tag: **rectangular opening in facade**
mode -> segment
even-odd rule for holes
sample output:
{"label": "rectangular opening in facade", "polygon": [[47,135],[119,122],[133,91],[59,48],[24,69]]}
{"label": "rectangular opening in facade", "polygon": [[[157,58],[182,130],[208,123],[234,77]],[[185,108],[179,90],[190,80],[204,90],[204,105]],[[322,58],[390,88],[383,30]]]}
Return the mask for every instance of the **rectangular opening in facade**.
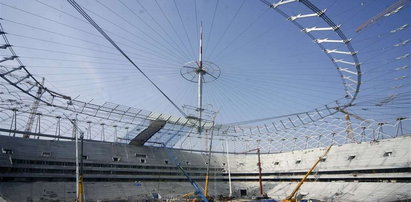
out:
{"label": "rectangular opening in facade", "polygon": [[297,159],[295,162],[295,164],[300,164],[301,163],[301,159]]}
{"label": "rectangular opening in facade", "polygon": [[82,156],[84,160],[87,160],[88,158],[88,156],[86,155],[84,155]]}
{"label": "rectangular opening in facade", "polygon": [[146,163],[146,159],[142,158],[140,160],[141,163]]}
{"label": "rectangular opening in facade", "polygon": [[240,189],[240,196],[247,196],[247,190],[245,189]]}
{"label": "rectangular opening in facade", "polygon": [[13,150],[11,149],[2,148],[2,153],[5,154],[13,154]]}
{"label": "rectangular opening in facade", "polygon": [[135,156],[139,158],[147,158],[147,156],[148,155],[144,154],[135,153]]}
{"label": "rectangular opening in facade", "polygon": [[392,152],[390,151],[386,152],[384,152],[383,156],[386,157],[388,157],[392,155]]}
{"label": "rectangular opening in facade", "polygon": [[112,157],[112,160],[115,162],[119,162],[120,160],[120,158],[118,157]]}
{"label": "rectangular opening in facade", "polygon": [[279,165],[280,163],[277,161],[272,164],[276,165]]}
{"label": "rectangular opening in facade", "polygon": [[350,161],[356,158],[356,155],[349,155],[348,158],[349,162]]}
{"label": "rectangular opening in facade", "polygon": [[153,198],[156,199],[161,199],[160,195],[157,193],[152,193]]}
{"label": "rectangular opening in facade", "polygon": [[42,152],[41,156],[44,157],[51,157],[51,152]]}
{"label": "rectangular opening in facade", "polygon": [[166,164],[169,164],[169,161],[168,160],[164,160],[165,165]]}

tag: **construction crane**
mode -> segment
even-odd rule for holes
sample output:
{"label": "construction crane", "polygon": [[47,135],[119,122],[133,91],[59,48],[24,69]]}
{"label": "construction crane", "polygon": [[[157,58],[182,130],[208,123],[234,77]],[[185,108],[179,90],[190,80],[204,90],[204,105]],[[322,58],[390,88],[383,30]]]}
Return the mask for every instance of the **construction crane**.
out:
{"label": "construction crane", "polygon": [[[72,123],[73,127],[73,135],[75,138],[76,161],[76,201],[79,202],[83,202],[87,200],[85,200],[84,187],[84,181],[83,162],[84,156],[83,151],[84,133],[79,127],[77,124],[77,114],[75,119],[74,120],[69,118],[68,116],[64,114],[65,117]],[[77,131],[81,132],[80,133],[80,153],[79,155],[78,142],[78,138]],[[80,158],[80,163],[79,161]]]}
{"label": "construction crane", "polygon": [[411,2],[411,0],[399,0],[393,4],[377,15],[371,18],[367,21],[360,25],[356,30],[357,33],[369,25],[374,23],[380,19],[381,18],[385,16],[387,17],[400,11],[406,4]]}
{"label": "construction crane", "polygon": [[[41,84],[38,88],[38,90],[36,94],[36,98],[32,106],[28,120],[26,125],[25,132],[31,132],[31,131],[37,112],[40,100],[41,97],[43,93],[43,87],[45,79],[43,76]],[[29,136],[28,134],[24,134],[23,137],[25,138],[29,138]]]}
{"label": "construction crane", "polygon": [[328,153],[330,150],[332,146],[333,145],[329,146],[323,155],[319,157],[319,158],[315,163],[305,175],[300,181],[297,185],[293,191],[287,198],[282,201],[284,202],[297,202],[296,196],[295,196],[297,192],[301,187],[311,173],[324,158]]}
{"label": "construction crane", "polygon": [[349,112],[345,109],[344,108],[336,107],[335,109],[340,112],[344,114],[345,114],[346,125],[346,129],[347,137],[352,143],[356,142],[355,137],[354,139],[354,134],[352,126],[352,124],[350,116],[351,116],[358,120],[366,122],[370,122],[365,119],[359,116]]}
{"label": "construction crane", "polygon": [[[201,189],[197,184],[188,174],[183,168],[177,158],[169,148],[164,143],[160,142],[154,142],[161,145],[165,150],[169,158],[175,165],[183,174],[193,187],[194,187],[195,191],[193,195],[199,195],[202,201],[204,202],[208,202],[209,200],[203,193],[201,190]],[[189,193],[187,194],[185,194],[184,197],[188,197],[193,194]]]}
{"label": "construction crane", "polygon": [[248,154],[248,152],[257,151],[258,159],[258,164],[257,162],[259,173],[259,181],[260,195],[262,196],[264,195],[262,183],[262,170],[261,165],[260,152],[260,148],[258,148],[251,150],[247,151]]}
{"label": "construction crane", "polygon": [[[205,197],[211,201],[213,201],[213,198],[208,194],[209,190],[209,182],[210,168],[211,164],[212,148],[213,139],[214,131],[215,117],[214,115],[213,119],[211,132],[210,145],[209,144],[208,158],[207,169],[205,181],[205,187],[204,194],[205,192]],[[201,126],[200,127],[201,129]]]}

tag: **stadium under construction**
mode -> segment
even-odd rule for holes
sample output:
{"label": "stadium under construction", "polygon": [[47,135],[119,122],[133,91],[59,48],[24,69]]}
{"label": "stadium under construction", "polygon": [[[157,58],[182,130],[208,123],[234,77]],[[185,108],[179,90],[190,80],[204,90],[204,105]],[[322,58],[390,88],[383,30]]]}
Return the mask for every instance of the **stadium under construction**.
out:
{"label": "stadium under construction", "polygon": [[410,0],[382,1],[362,1],[271,0],[249,1],[201,0],[109,1],[41,0],[20,2],[0,0],[0,201],[411,201],[411,118],[410,53]]}

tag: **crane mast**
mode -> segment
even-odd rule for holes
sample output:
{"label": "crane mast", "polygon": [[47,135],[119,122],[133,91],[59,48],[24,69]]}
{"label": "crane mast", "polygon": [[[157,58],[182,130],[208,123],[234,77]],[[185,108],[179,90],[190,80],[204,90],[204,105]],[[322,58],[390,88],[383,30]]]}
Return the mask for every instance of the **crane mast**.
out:
{"label": "crane mast", "polygon": [[[31,131],[37,112],[40,100],[41,97],[43,93],[43,87],[45,79],[43,76],[42,81],[40,86],[38,86],[38,90],[36,94],[36,98],[31,108],[30,114],[26,125],[25,132],[31,132]],[[30,135],[26,134],[24,134],[23,137],[25,138],[29,138]]]}
{"label": "crane mast", "polygon": [[260,149],[259,147],[257,148],[252,150],[246,151],[248,152],[257,151],[258,163],[257,163],[259,174],[259,187],[260,195],[262,196],[264,195],[262,183],[262,171],[261,162],[260,153]]}

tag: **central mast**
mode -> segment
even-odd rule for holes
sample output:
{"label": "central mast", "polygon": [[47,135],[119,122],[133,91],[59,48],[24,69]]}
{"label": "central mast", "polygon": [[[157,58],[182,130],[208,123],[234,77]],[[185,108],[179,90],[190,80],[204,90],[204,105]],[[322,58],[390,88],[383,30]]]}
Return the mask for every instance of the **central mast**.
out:
{"label": "central mast", "polygon": [[197,127],[198,134],[201,135],[204,127],[204,123],[207,122],[207,118],[204,119],[203,116],[210,118],[211,114],[210,111],[206,113],[203,107],[203,99],[202,101],[203,93],[203,87],[204,83],[210,82],[214,81],[219,78],[221,72],[219,67],[215,64],[209,61],[203,61],[203,26],[201,22],[199,37],[199,43],[198,60],[188,62],[181,67],[180,73],[183,78],[189,81],[197,84],[197,106],[186,106],[191,110],[195,109],[194,114],[189,114],[188,118],[192,119],[195,126],[193,127]]}
{"label": "central mast", "polygon": [[197,107],[198,113],[198,131],[199,135],[201,135],[202,129],[201,120],[202,122],[202,100],[203,76],[205,72],[203,68],[202,53],[202,22],[201,24],[200,29],[200,33],[199,52],[199,56],[197,72],[198,76],[198,103]]}
{"label": "central mast", "polygon": [[[198,61],[191,61],[184,64],[180,70],[180,73],[183,78],[189,81],[197,84],[197,107],[190,106],[186,106],[189,110],[195,109],[195,115],[190,115],[186,118],[196,120],[191,123],[194,123],[194,127],[198,122],[197,128],[199,136],[203,135],[202,134],[203,128],[204,123],[211,121],[206,118],[212,118],[211,135],[211,141],[209,145],[209,157],[208,162],[206,179],[205,186],[205,196],[208,197],[208,181],[209,177],[212,142],[215,119],[216,113],[208,110],[204,110],[202,101],[203,91],[203,84],[205,83],[214,81],[218,79],[221,73],[220,68],[215,64],[209,61],[203,61],[202,49],[203,37],[203,26],[201,22],[199,37],[199,46]],[[206,142],[206,149],[208,145],[207,142],[207,138],[205,138]],[[203,114],[205,118],[203,120]]]}

